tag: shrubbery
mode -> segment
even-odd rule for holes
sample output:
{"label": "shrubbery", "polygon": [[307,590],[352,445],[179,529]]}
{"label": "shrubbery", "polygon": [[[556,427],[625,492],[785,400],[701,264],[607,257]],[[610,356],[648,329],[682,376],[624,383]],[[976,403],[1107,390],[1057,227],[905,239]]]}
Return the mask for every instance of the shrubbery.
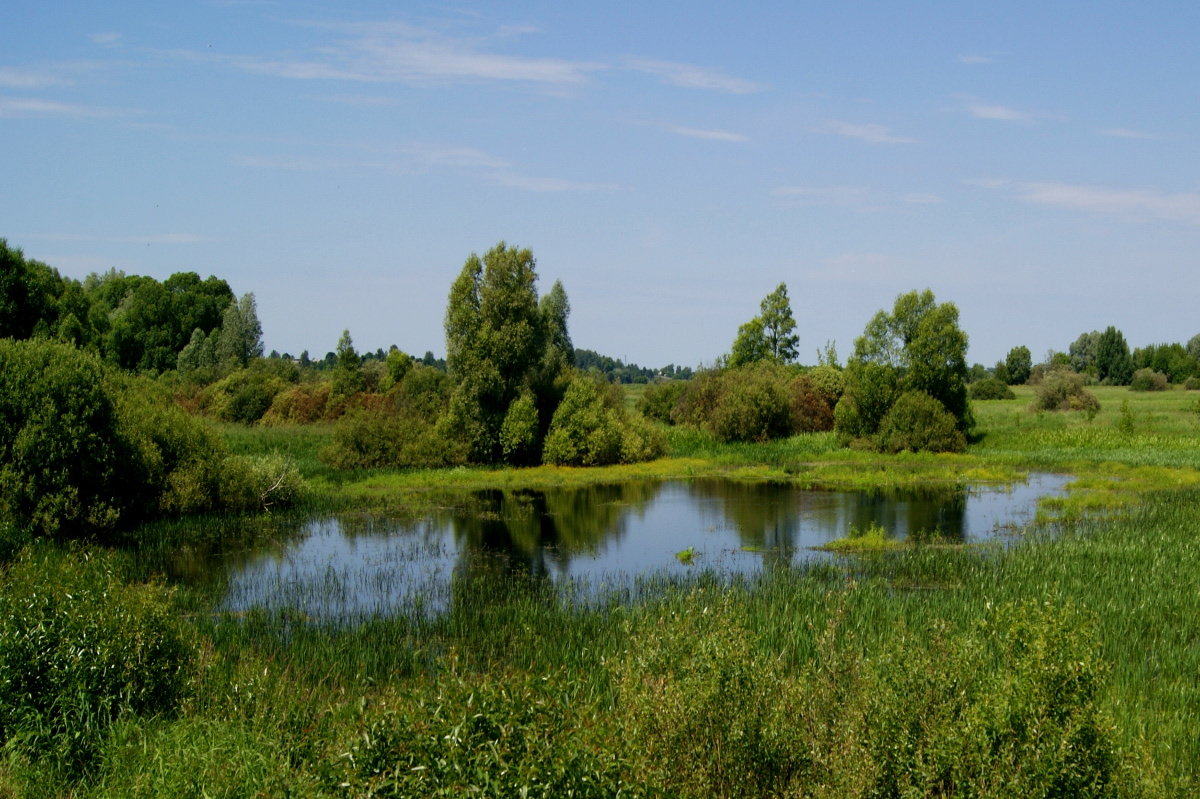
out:
{"label": "shrubbery", "polygon": [[1015,394],[1007,383],[999,379],[989,377],[975,382],[969,385],[968,392],[970,398],[976,400],[992,400],[1015,399]]}
{"label": "shrubbery", "polygon": [[110,557],[55,553],[34,548],[8,567],[0,581],[0,742],[9,750],[37,760],[47,759],[72,776],[89,770],[114,721],[130,715],[169,715],[175,712],[186,692],[194,656],[166,592],[156,586],[128,584],[116,573]]}
{"label": "shrubbery", "polygon": [[36,340],[17,342],[0,339],[0,520],[7,519],[19,538],[37,536],[72,537],[104,534],[149,518],[219,509],[248,509],[262,506],[258,501],[280,475],[269,478],[251,462],[231,458],[221,441],[200,422],[175,405],[163,390],[147,379],[111,374],[95,356],[65,344]]}
{"label": "shrubbery", "polygon": [[1130,390],[1137,391],[1165,391],[1168,386],[1168,376],[1160,372],[1157,372],[1149,368],[1143,368],[1135,371],[1130,382]]}
{"label": "shrubbery", "polygon": [[1184,386],[1185,390],[1200,390],[1200,377],[1194,376],[1186,379]]}
{"label": "shrubbery", "polygon": [[555,412],[544,443],[543,456],[545,463],[575,466],[590,466],[641,461],[660,456],[665,449],[664,439],[642,417],[628,415],[621,407],[622,399],[619,387],[599,382],[587,376],[577,376],[570,383],[562,401]]}
{"label": "shrubbery", "polygon": [[689,384],[685,381],[674,380],[666,382],[649,384],[646,388],[638,403],[638,409],[646,418],[665,424],[673,424],[674,420],[672,415],[679,400],[688,388]]}
{"label": "shrubbery", "polygon": [[897,399],[882,420],[876,439],[877,446],[881,451],[893,453],[904,451],[961,452],[966,449],[966,441],[962,431],[957,428],[954,417],[934,398],[920,391],[907,391]]}
{"label": "shrubbery", "polygon": [[1099,403],[1095,395],[1085,389],[1085,377],[1065,367],[1048,369],[1035,387],[1035,396],[1034,409],[1039,410],[1077,410],[1091,412],[1099,410]]}

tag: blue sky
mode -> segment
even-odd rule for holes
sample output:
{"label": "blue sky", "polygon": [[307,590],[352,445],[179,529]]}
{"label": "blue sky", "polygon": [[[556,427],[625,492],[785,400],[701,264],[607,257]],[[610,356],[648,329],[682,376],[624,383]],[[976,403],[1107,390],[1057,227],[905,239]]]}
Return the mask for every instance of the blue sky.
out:
{"label": "blue sky", "polygon": [[543,291],[560,278],[571,299],[574,344],[650,366],[711,364],[780,280],[788,284],[805,363],[830,339],[845,358],[870,316],[906,290],[928,288],[958,306],[973,360],[991,365],[1013,346],[1065,350],[1079,333],[1116,324],[1133,346],[1188,339],[1200,330],[1200,88],[1200,4],[1176,2],[987,2],[510,3],[258,2],[179,0],[170,3],[78,2],[9,5],[0,66],[0,237],[74,278],[112,267],[162,278],[183,269],[217,275],[256,297],[268,350],[326,353],[348,327],[361,350],[396,345],[409,352],[444,351],[442,323],[448,288],[467,256],[504,240],[534,250]]}

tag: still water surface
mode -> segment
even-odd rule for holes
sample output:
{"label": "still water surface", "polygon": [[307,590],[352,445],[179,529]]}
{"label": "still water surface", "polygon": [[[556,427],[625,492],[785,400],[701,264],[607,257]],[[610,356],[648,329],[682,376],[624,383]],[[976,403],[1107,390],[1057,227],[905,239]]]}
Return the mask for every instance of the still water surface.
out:
{"label": "still water surface", "polygon": [[503,571],[586,590],[626,585],[647,574],[684,574],[700,569],[749,574],[767,567],[837,557],[812,548],[877,523],[898,538],[933,532],[948,540],[969,543],[1017,534],[1032,518],[1038,498],[1062,493],[1068,476],[1036,473],[1026,483],[1003,487],[957,488],[896,493],[801,490],[788,485],[714,480],[643,482],[569,489],[477,492],[416,523],[356,517],[325,517],[304,521],[295,535],[269,552],[243,553],[208,566],[226,570],[227,591],[220,607],[237,613],[254,608],[292,607],[312,618],[347,620],[367,615],[439,611],[477,573]]}

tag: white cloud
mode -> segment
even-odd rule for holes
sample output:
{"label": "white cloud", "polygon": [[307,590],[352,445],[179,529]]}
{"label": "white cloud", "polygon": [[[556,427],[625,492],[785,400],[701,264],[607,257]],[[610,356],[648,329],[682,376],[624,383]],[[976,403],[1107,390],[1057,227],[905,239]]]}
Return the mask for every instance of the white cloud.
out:
{"label": "white cloud", "polygon": [[1019,199],[1032,204],[1069,209],[1089,213],[1132,218],[1153,218],[1200,226],[1200,193],[1188,192],[1171,193],[1155,189],[1126,189],[1092,185],[1049,182],[980,181],[975,184],[994,189],[1008,188]]}
{"label": "white cloud", "polygon": [[52,86],[70,85],[72,82],[55,70],[8,67],[0,67],[0,86],[12,89],[34,89]]}
{"label": "white cloud", "polygon": [[743,134],[727,131],[711,129],[702,129],[680,126],[672,126],[667,129],[679,135],[702,139],[737,143],[749,141],[749,137]]}
{"label": "white cloud", "polygon": [[579,192],[612,191],[618,188],[615,184],[581,182],[557,178],[538,177],[528,176],[506,171],[496,171],[486,176],[489,181],[502,185],[539,193],[556,192]]}
{"label": "white cloud", "polygon": [[1100,129],[1099,133],[1104,136],[1120,138],[1144,140],[1159,140],[1163,137],[1155,134],[1128,129],[1121,128]]}
{"label": "white cloud", "polygon": [[114,109],[65,103],[44,99],[0,96],[0,118],[59,117],[92,118],[112,117],[124,115],[131,112]]}
{"label": "white cloud", "polygon": [[623,62],[628,69],[654,75],[664,82],[678,87],[708,90],[736,94],[747,94],[763,91],[766,87],[762,84],[730,76],[718,70],[690,64],[630,57]]}
{"label": "white cloud", "polygon": [[[555,58],[505,54],[487,51],[485,40],[447,37],[433,31],[398,22],[330,24],[307,23],[312,27],[324,28],[344,33],[346,37],[318,49],[307,57],[274,59],[254,56],[219,56],[215,58],[245,71],[299,80],[335,80],[365,82],[393,82],[414,84],[478,80],[528,82],[549,85],[571,85],[585,82],[590,72],[603,67],[599,64]],[[185,53],[189,57],[207,59],[207,54]],[[502,29],[498,37],[507,38],[513,32]]]}
{"label": "white cloud", "polygon": [[909,144],[918,143],[917,139],[901,136],[894,134],[885,126],[871,123],[861,124],[833,120],[828,122],[822,127],[817,129],[818,132],[827,133],[855,139],[874,144]]}
{"label": "white cloud", "polygon": [[977,102],[969,102],[966,109],[974,118],[990,120],[1023,122],[1032,120],[1032,115],[1007,106]]}
{"label": "white cloud", "polygon": [[98,32],[90,35],[89,37],[93,43],[103,47],[110,48],[120,47],[123,43],[123,34],[112,32]]}

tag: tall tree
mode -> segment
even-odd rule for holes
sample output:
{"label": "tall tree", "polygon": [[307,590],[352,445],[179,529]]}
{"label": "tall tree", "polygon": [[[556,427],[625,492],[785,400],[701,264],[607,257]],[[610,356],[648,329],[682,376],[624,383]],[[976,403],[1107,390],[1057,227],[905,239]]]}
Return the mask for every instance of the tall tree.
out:
{"label": "tall tree", "polygon": [[[557,399],[562,395],[551,386],[569,366],[570,360],[549,353],[571,343],[565,326],[570,307],[561,284],[551,291],[545,303],[540,305],[536,288],[536,263],[531,251],[500,243],[481,258],[473,253],[452,285],[446,315],[447,365],[454,387],[446,420],[447,433],[463,439],[471,460],[478,462],[496,462],[508,459],[536,460]],[[535,405],[537,425],[531,424],[530,401]],[[555,367],[547,368],[548,361],[555,361]]]}
{"label": "tall tree", "polygon": [[[855,352],[847,367],[847,393],[853,403],[860,386],[891,386],[880,395],[893,398],[903,391],[923,391],[938,400],[955,419],[959,430],[969,432],[974,422],[967,400],[966,380],[968,372],[966,360],[967,337],[958,324],[958,310],[953,303],[937,303],[932,291],[914,291],[898,296],[891,313],[881,310],[869,322],[862,336],[856,340]],[[890,382],[878,372],[880,368],[890,370],[896,378]],[[872,434],[871,423],[860,434]],[[883,402],[873,397],[870,403],[873,407]]]}
{"label": "tall tree", "polygon": [[1031,352],[1026,346],[1017,346],[1010,350],[1007,355],[1005,363],[1007,375],[1006,382],[1011,385],[1024,385],[1029,378],[1032,370],[1032,357]]}
{"label": "tall tree", "polygon": [[222,317],[220,332],[217,342],[217,357],[220,362],[237,366],[246,366],[252,358],[261,357],[263,353],[262,328],[257,316],[255,299],[253,293],[246,293],[238,300],[228,304]]}
{"label": "tall tree", "polygon": [[740,326],[729,357],[729,365],[733,367],[741,366],[768,359],[771,356],[762,318],[757,316]]}
{"label": "tall tree", "polygon": [[781,282],[774,291],[767,295],[760,304],[763,333],[769,357],[780,363],[790,363],[796,360],[799,337],[795,332],[796,325],[789,302],[786,284]]}
{"label": "tall tree", "polygon": [[1097,344],[1095,360],[1098,378],[1106,383],[1116,385],[1127,385],[1132,377],[1133,368],[1130,350],[1122,332],[1110,325],[1100,336]]}

